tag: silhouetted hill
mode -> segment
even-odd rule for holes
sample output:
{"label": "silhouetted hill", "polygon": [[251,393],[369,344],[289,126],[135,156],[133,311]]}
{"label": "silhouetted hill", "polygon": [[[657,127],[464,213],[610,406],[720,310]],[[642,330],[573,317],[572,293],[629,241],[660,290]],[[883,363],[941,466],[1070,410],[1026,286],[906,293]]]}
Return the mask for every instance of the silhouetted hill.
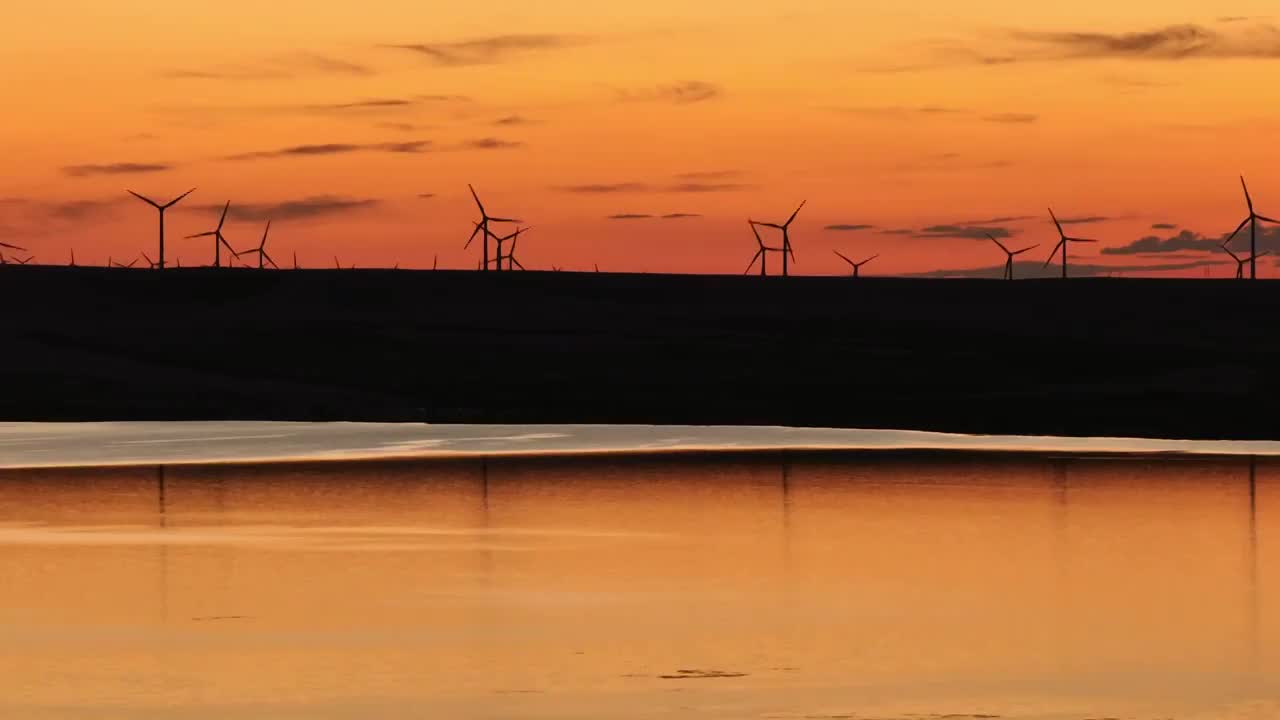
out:
{"label": "silhouetted hill", "polygon": [[7,266],[0,268],[0,294],[10,330],[0,358],[5,384],[0,413],[4,420],[168,419],[421,420],[449,422],[756,424],[906,428],[995,433],[1262,438],[1280,437],[1271,409],[1278,395],[1269,375],[1280,365],[1280,345],[1269,324],[1280,314],[1280,282],[1114,279],[1017,281],[758,277],[535,272],[501,273],[356,270],[277,271],[174,269],[163,271]]}

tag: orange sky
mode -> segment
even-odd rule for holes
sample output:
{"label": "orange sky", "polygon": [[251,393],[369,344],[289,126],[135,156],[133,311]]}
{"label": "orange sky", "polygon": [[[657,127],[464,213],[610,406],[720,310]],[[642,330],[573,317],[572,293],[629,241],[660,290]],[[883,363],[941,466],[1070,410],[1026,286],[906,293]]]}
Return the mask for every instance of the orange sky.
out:
{"label": "orange sky", "polygon": [[[1050,203],[1064,217],[1106,219],[1069,228],[1104,243],[1072,252],[1077,263],[1132,268],[1205,261],[1207,240],[1188,235],[1190,251],[1101,255],[1153,234],[1165,239],[1186,230],[1217,239],[1246,214],[1236,175],[1245,173],[1262,212],[1280,216],[1280,178],[1275,177],[1274,71],[1280,63],[1280,31],[1266,16],[1273,3],[1238,0],[1228,7],[1187,0],[1121,3],[1085,0],[1060,7],[1006,0],[923,0],[894,7],[845,0],[584,2],[483,0],[445,7],[408,0],[368,0],[358,6],[287,0],[174,6],[146,0],[66,0],[8,9],[1,49],[8,113],[0,131],[8,162],[0,186],[0,240],[30,248],[39,262],[64,263],[72,246],[81,264],[155,253],[155,212],[125,194],[126,188],[163,198],[199,188],[170,214],[168,258],[189,265],[210,262],[211,245],[181,236],[213,228],[215,205],[234,203],[226,235],[239,248],[252,246],[271,216],[273,253],[283,264],[295,251],[304,266],[331,266],[334,253],[356,266],[413,266],[474,267],[479,253],[462,249],[474,214],[465,183],[474,182],[492,209],[536,226],[522,242],[521,259],[531,268],[740,273],[755,250],[745,219],[780,221],[807,198],[793,231],[798,274],[835,274],[845,269],[831,251],[880,256],[867,273],[905,273],[990,266],[1004,261],[991,243],[966,237],[921,237],[923,227],[957,225],[964,236],[986,229],[1010,234],[1014,244],[1045,244],[1027,256],[1042,261],[1056,239],[1044,213]],[[1263,276],[1280,274],[1269,259],[1259,267]],[[875,226],[859,230],[828,230],[829,225]],[[620,213],[656,216],[618,221]]]}

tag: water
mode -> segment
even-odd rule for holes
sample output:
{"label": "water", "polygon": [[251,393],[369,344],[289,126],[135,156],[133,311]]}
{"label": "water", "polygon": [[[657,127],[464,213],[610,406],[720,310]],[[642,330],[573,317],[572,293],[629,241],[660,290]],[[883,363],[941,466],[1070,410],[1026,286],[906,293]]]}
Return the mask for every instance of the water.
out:
{"label": "water", "polygon": [[746,718],[1172,718],[1280,718],[1280,460],[1221,457],[1068,458],[1025,455],[823,456],[792,453],[731,457],[565,458],[7,470],[0,472],[0,717],[30,720],[515,718],[519,719]]}

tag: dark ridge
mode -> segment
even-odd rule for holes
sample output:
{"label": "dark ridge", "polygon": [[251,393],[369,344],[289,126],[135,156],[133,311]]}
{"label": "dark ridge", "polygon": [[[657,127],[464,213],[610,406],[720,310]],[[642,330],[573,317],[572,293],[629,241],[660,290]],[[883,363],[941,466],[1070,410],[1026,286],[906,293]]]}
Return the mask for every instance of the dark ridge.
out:
{"label": "dark ridge", "polygon": [[9,384],[0,400],[0,420],[246,419],[546,423],[734,424],[894,428],[986,433],[1261,439],[1280,438],[1277,416],[1267,412],[1280,396],[1269,376],[1280,364],[1280,342],[1268,329],[1280,310],[1280,284],[1266,281],[1101,279],[1002,281],[869,278],[658,275],[598,273],[333,270],[278,271],[189,269],[156,271],[0,266],[0,296],[10,310],[0,369]]}

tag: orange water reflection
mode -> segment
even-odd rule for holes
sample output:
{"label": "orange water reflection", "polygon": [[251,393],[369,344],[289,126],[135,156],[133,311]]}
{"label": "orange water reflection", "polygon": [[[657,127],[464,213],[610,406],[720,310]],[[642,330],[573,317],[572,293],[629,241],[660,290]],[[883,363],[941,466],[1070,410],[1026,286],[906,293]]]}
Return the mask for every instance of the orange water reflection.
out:
{"label": "orange water reflection", "polygon": [[[948,458],[770,456],[744,459],[604,459],[7,472],[0,480],[0,718],[674,717],[790,717],[981,713],[1023,718],[1280,716],[1280,629],[1275,584],[1280,575],[1280,464],[1243,459],[1109,460],[958,456]],[[678,678],[680,670],[719,670],[737,677]]]}

